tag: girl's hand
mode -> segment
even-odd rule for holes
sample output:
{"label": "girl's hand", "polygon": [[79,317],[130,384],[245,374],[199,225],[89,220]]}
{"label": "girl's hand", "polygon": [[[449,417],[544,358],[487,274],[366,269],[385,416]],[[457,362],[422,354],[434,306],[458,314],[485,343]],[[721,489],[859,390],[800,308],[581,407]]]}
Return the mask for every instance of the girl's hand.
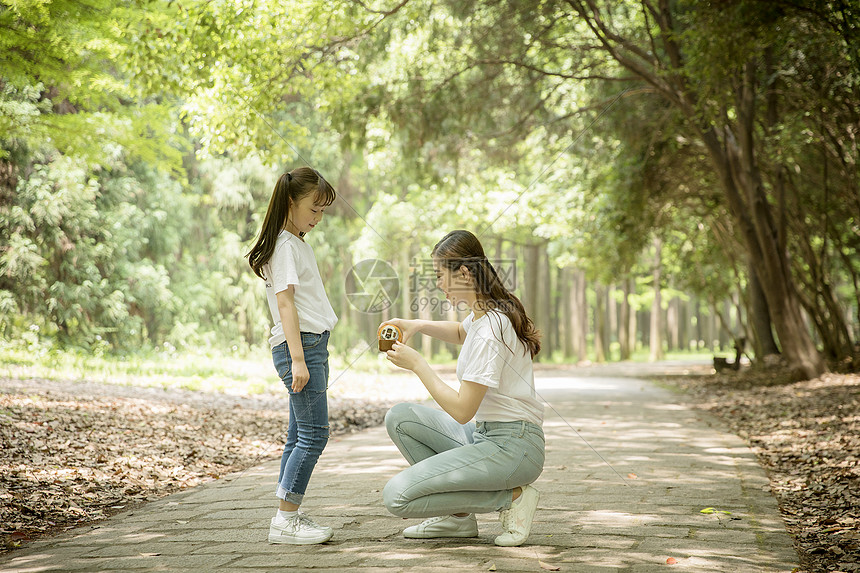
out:
{"label": "girl's hand", "polygon": [[393,318],[381,323],[380,326],[387,324],[391,324],[397,326],[403,334],[403,339],[399,341],[405,343],[411,339],[414,334],[418,333],[418,326],[417,321],[398,318]]}
{"label": "girl's hand", "polygon": [[291,389],[295,392],[300,392],[305,386],[309,380],[309,372],[306,363],[303,361],[300,362],[294,361],[291,368],[292,372],[292,380]]}
{"label": "girl's hand", "polygon": [[391,350],[386,352],[388,360],[396,366],[413,371],[427,361],[414,349],[400,342],[396,342]]}

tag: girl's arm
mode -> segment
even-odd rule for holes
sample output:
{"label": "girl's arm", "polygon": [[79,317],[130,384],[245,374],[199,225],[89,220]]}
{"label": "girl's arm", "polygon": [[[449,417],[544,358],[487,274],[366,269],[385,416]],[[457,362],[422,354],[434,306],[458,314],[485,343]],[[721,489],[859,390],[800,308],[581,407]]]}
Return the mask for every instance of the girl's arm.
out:
{"label": "girl's arm", "polygon": [[387,352],[388,359],[397,366],[411,370],[417,375],[435,401],[460,424],[464,424],[473,418],[487,390],[487,386],[464,380],[460,385],[459,390],[455,390],[443,382],[436,373],[416,350],[401,343],[395,343],[393,349]]}
{"label": "girl's arm", "polygon": [[438,339],[444,342],[461,345],[465,339],[466,334],[460,322],[452,321],[410,320],[396,318],[387,321],[382,324],[393,324],[401,328],[404,334],[404,340],[401,342],[407,342],[414,334],[421,333]]}
{"label": "girl's arm", "polygon": [[299,325],[298,313],[294,301],[295,287],[291,284],[286,290],[276,293],[276,297],[279,313],[291,360],[292,383],[291,387],[294,392],[298,392],[302,390],[309,380],[309,373],[305,361]]}

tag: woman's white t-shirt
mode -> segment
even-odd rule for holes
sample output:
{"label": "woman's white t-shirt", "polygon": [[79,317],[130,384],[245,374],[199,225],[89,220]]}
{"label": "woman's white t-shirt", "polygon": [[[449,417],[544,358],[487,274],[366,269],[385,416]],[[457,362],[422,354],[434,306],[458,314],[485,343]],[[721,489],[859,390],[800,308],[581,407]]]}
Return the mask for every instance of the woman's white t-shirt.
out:
{"label": "woman's white t-shirt", "polygon": [[532,359],[528,350],[516,335],[509,318],[502,313],[492,311],[475,320],[473,312],[462,322],[466,335],[457,363],[457,377],[461,382],[468,381],[489,386],[474,418],[479,421],[497,421],[501,422],[525,420],[541,426],[543,418],[543,404],[536,397]]}
{"label": "woman's white t-shirt", "polygon": [[285,341],[284,334],[277,302],[276,294],[287,289],[291,285],[296,285],[294,298],[299,320],[299,328],[301,332],[321,333],[334,327],[338,319],[327,297],[312,248],[303,240],[284,229],[277,238],[275,249],[270,259],[263,267],[268,304],[274,324],[269,341],[272,348]]}

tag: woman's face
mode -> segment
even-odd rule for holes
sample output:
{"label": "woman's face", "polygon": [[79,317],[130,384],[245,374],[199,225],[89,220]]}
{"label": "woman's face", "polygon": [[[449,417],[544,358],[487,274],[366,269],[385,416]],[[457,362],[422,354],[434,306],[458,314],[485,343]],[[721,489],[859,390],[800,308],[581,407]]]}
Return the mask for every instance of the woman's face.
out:
{"label": "woman's face", "polygon": [[465,267],[461,267],[456,270],[450,270],[436,258],[434,256],[433,265],[436,276],[436,286],[445,293],[447,300],[457,309],[460,303],[464,303],[471,309],[476,299],[476,295],[472,279]]}
{"label": "woman's face", "polygon": [[322,219],[326,206],[317,202],[318,197],[316,193],[310,193],[291,204],[286,228],[290,232],[297,236],[307,233],[315,227]]}

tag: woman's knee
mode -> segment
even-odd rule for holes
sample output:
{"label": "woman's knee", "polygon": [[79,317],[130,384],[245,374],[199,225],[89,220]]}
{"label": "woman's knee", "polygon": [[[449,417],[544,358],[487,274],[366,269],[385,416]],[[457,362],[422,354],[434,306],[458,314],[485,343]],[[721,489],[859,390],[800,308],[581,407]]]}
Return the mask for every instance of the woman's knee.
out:
{"label": "woman's knee", "polygon": [[411,405],[407,403],[398,403],[389,409],[385,416],[385,425],[389,436],[393,438],[397,430],[397,427],[404,421],[412,418],[412,412]]}
{"label": "woman's knee", "polygon": [[407,517],[405,512],[406,504],[402,496],[402,489],[398,485],[398,475],[387,482],[383,489],[383,502],[387,510],[394,515],[402,517]]}

